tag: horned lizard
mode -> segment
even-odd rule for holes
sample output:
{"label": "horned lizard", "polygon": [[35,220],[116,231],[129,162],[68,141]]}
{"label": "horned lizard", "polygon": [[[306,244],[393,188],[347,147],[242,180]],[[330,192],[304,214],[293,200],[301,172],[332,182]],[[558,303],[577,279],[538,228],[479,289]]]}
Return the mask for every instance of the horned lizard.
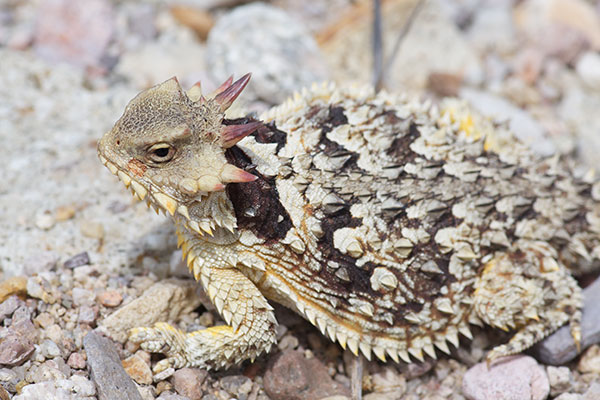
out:
{"label": "horned lizard", "polygon": [[488,362],[526,349],[569,321],[574,340],[579,341],[582,294],[572,274],[579,274],[597,266],[600,253],[600,184],[574,177],[569,161],[560,157],[540,158],[513,138],[499,135],[507,129],[478,116],[457,100],[449,100],[437,106],[363,88],[338,88],[331,83],[313,87],[265,113],[259,118],[227,119],[224,113],[248,83],[249,74],[233,83],[231,78],[210,96],[204,96],[198,83],[185,93],[175,77],[142,92],[131,101],[113,128],[100,139],[98,150],[101,162],[142,200],[171,216],[190,271],[199,280],[227,325],[185,333],[163,322],[130,331],[130,339],[149,351],[167,355],[154,366],[155,372],[170,367],[224,368],[269,351],[276,340],[276,318],[268,299],[292,309],[318,327],[322,333],[356,354],[399,362],[436,356],[436,348],[448,354],[448,343],[459,346],[459,334],[471,339],[470,323],[515,332],[510,340],[488,352]]}

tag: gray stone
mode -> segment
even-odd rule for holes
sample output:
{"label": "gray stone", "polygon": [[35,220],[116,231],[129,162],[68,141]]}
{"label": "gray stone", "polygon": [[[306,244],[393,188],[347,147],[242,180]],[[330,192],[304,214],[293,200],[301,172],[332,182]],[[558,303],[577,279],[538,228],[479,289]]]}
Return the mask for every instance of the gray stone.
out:
{"label": "gray stone", "polygon": [[238,7],[229,13],[220,18],[210,32],[207,42],[207,54],[206,59],[210,71],[214,76],[216,81],[222,82],[230,75],[240,76],[248,72],[252,72],[252,79],[242,98],[259,99],[271,104],[275,104],[281,102],[294,92],[315,82],[324,80],[327,76],[324,60],[315,41],[302,25],[279,8],[263,3],[253,3],[248,5]]}
{"label": "gray stone", "polygon": [[81,253],[77,254],[70,258],[64,262],[64,267],[71,269],[81,266],[90,264],[90,260],[89,255],[86,251]]}
{"label": "gray stone", "polygon": [[95,383],[97,388],[99,400],[110,400],[114,399],[131,400],[143,400],[134,383],[125,371],[122,365],[113,343],[109,340],[92,331],[85,336],[83,342],[91,372],[91,378]]}
{"label": "gray stone", "polygon": [[544,370],[532,357],[519,355],[506,357],[497,361],[488,369],[486,362],[479,363],[468,370],[463,377],[462,389],[465,396],[471,400],[489,400],[520,399],[543,400],[547,398],[550,390],[548,378]]}
{"label": "gray stone", "polygon": [[[531,353],[539,360],[545,364],[556,365],[562,365],[574,359],[578,353],[568,325],[566,325],[553,334],[534,346]],[[600,342],[600,314],[598,311],[598,305],[600,302],[600,279],[598,279],[584,290],[584,304],[582,321],[581,326],[581,349],[584,349],[593,344]]]}

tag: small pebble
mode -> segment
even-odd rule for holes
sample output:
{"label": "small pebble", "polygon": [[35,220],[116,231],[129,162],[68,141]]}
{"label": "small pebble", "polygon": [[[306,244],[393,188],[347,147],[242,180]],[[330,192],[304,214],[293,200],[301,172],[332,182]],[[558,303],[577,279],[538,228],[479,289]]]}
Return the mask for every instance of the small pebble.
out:
{"label": "small pebble", "polygon": [[156,382],[162,381],[167,379],[173,375],[175,371],[174,368],[170,367],[158,373],[153,376],[153,381]]}
{"label": "small pebble", "polygon": [[87,252],[83,252],[78,254],[77,254],[64,262],[64,266],[67,268],[72,269],[81,266],[90,264],[90,261],[89,256]]}
{"label": "small pebble", "polygon": [[36,400],[40,399],[63,400],[71,400],[72,398],[71,394],[65,389],[56,387],[53,381],[42,381],[42,382],[30,384],[23,386],[19,394],[13,397],[13,400]]}
{"label": "small pebble", "polygon": [[49,313],[47,312],[43,312],[36,316],[33,321],[40,326],[40,327],[45,329],[54,324],[55,320],[53,316]]}
{"label": "small pebble", "polygon": [[91,306],[84,305],[79,308],[78,318],[78,322],[87,324],[91,325],[95,322],[98,315],[98,310],[97,306],[89,307]]}
{"label": "small pebble", "polygon": [[45,358],[54,358],[60,356],[61,354],[60,348],[57,345],[57,344],[52,341],[48,339],[45,339],[40,345],[40,351]]}
{"label": "small pebble", "polygon": [[86,361],[83,355],[82,354],[78,352],[73,352],[69,357],[67,361],[67,365],[74,369],[84,369],[86,366]]}
{"label": "small pebble", "polygon": [[22,295],[26,293],[27,287],[27,278],[23,276],[15,276],[0,282],[0,302],[4,302],[6,299],[12,295]]}
{"label": "small pebble", "polygon": [[220,383],[222,388],[228,392],[233,396],[240,397],[249,394],[252,388],[252,381],[248,377],[241,375],[234,375],[232,376],[226,376],[221,379]]}
{"label": "small pebble", "polygon": [[105,307],[116,307],[122,303],[123,297],[118,291],[114,290],[109,290],[102,292],[97,296],[97,300]]}
{"label": "small pebble", "polygon": [[578,371],[582,373],[591,373],[600,374],[600,345],[592,345],[583,353],[577,366]]}
{"label": "small pebble", "polygon": [[90,306],[94,304],[95,300],[95,295],[92,291],[78,287],[74,287],[72,291],[72,295],[73,303],[77,306]]}
{"label": "small pebble", "polygon": [[43,214],[38,214],[35,218],[35,225],[40,229],[44,230],[48,230],[52,228],[55,224],[56,221],[52,215],[47,213],[41,213]]}
{"label": "small pebble", "polygon": [[558,395],[571,389],[572,385],[572,375],[570,369],[567,367],[560,367],[548,366],[546,369],[550,386],[550,394],[553,398]]}
{"label": "small pebble", "polygon": [[171,378],[171,381],[175,390],[181,395],[187,397],[191,400],[199,400],[203,397],[203,392],[201,387],[208,374],[209,373],[205,370],[194,368],[183,368],[175,372]]}
{"label": "small pebble", "polygon": [[54,218],[55,216],[56,221],[62,222],[71,219],[75,214],[76,210],[74,206],[70,205],[65,205],[67,206],[59,206],[55,211]]}
{"label": "small pebble", "polygon": [[13,295],[4,300],[0,305],[0,322],[7,318],[11,316],[15,310],[25,304],[17,295]]}
{"label": "small pebble", "polygon": [[34,345],[28,339],[21,335],[10,331],[0,342],[0,365],[11,366],[20,365],[32,355],[35,349]]}
{"label": "small pebble", "polygon": [[336,395],[350,396],[349,389],[332,380],[328,373],[327,368],[316,358],[306,358],[302,352],[294,350],[287,350],[276,355],[271,358],[264,376],[264,385],[265,391],[270,398],[274,400],[306,400]]}
{"label": "small pebble", "polygon": [[277,345],[280,351],[291,349],[292,350],[297,348],[299,344],[299,343],[298,339],[294,336],[290,335],[285,335],[282,339],[278,341]]}
{"label": "small pebble", "polygon": [[94,239],[103,239],[104,235],[104,228],[102,224],[97,222],[91,221],[83,221],[80,226],[81,233],[85,236]]}
{"label": "small pebble", "polygon": [[18,383],[19,379],[18,373],[13,370],[15,369],[4,368],[0,368],[0,384],[4,387],[9,391],[14,393],[16,390],[16,384]]}
{"label": "small pebble", "polygon": [[148,385],[152,383],[152,373],[147,363],[139,356],[134,354],[122,361],[122,365],[125,370],[133,380],[140,384]]}

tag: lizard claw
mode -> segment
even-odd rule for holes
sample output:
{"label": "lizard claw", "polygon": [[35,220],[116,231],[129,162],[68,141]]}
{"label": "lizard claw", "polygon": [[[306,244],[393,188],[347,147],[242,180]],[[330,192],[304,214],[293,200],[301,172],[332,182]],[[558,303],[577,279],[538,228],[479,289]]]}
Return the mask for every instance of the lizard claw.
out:
{"label": "lizard claw", "polygon": [[179,368],[186,366],[188,363],[186,356],[185,338],[186,334],[178,329],[166,323],[160,322],[155,324],[153,328],[142,327],[129,330],[129,340],[140,345],[143,350],[150,352],[163,354],[167,357],[160,361],[154,366],[153,370],[156,374],[170,367]]}

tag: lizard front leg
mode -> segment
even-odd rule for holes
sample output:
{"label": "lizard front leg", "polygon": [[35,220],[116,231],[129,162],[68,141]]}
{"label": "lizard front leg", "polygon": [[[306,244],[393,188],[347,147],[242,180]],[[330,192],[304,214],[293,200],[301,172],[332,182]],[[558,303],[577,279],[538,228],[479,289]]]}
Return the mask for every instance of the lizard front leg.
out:
{"label": "lizard front leg", "polygon": [[275,330],[277,323],[272,308],[258,289],[248,278],[235,268],[223,268],[202,266],[202,282],[211,300],[228,325],[208,328],[189,333],[184,332],[166,323],[157,323],[151,328],[135,328],[130,333],[130,340],[137,343],[146,351],[163,353],[167,357],[154,365],[154,371],[159,372],[169,367],[180,368],[186,367],[215,368],[226,368],[247,359],[253,360],[263,352],[268,352],[276,341]]}

